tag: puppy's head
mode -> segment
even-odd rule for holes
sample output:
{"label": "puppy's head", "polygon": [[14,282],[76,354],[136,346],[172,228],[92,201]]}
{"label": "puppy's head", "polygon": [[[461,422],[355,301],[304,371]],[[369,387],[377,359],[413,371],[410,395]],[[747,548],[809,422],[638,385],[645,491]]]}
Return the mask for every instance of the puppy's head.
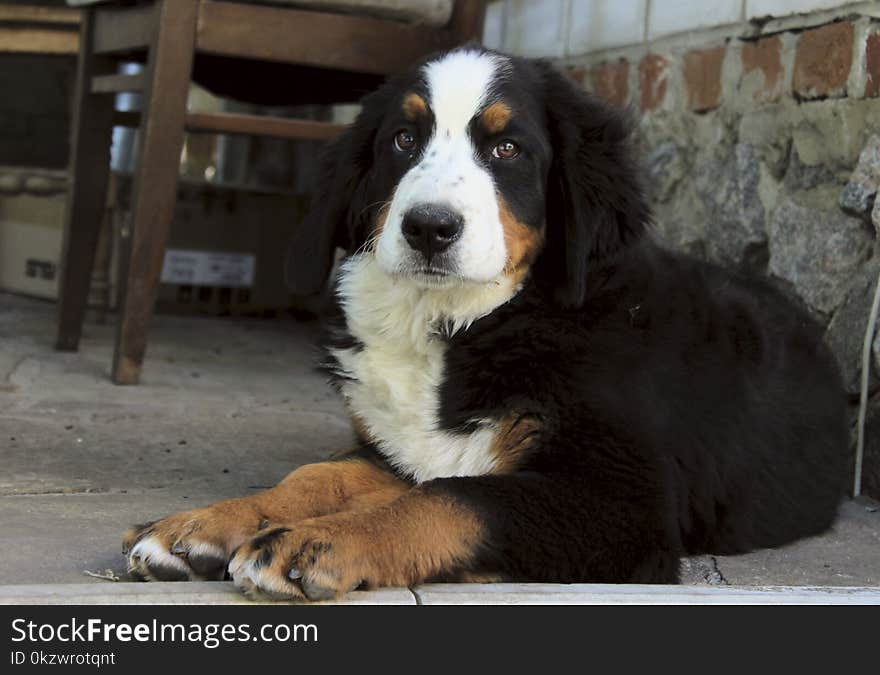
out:
{"label": "puppy's head", "polygon": [[514,58],[475,48],[463,48],[430,59],[410,73],[392,79],[363,101],[363,110],[354,125],[330,149],[316,206],[296,240],[288,276],[295,291],[316,290],[314,280],[324,281],[334,245],[370,252],[385,273],[425,287],[495,283],[506,276],[518,283],[530,275],[563,304],[578,305],[583,301],[590,262],[613,256],[641,233],[649,217],[628,148],[628,125],[621,115],[579,90],[547,63]]}

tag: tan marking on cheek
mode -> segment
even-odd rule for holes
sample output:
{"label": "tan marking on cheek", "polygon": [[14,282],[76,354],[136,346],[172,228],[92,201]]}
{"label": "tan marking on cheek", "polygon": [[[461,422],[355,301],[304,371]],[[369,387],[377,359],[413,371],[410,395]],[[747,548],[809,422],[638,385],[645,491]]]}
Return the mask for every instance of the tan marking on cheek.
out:
{"label": "tan marking on cheek", "polygon": [[543,424],[537,416],[530,414],[518,414],[514,413],[501,420],[491,446],[491,451],[497,460],[493,473],[506,473],[517,469],[540,441],[543,430]]}
{"label": "tan marking on cheek", "polygon": [[371,252],[375,252],[376,245],[382,234],[391,206],[391,200],[389,200],[380,207],[375,219],[373,229],[368,242],[367,250]]}
{"label": "tan marking on cheek", "polygon": [[418,116],[426,114],[427,110],[427,105],[424,99],[416,93],[409,93],[404,97],[402,105],[402,110],[407,119],[411,120],[415,120]]}
{"label": "tan marking on cheek", "polygon": [[485,129],[491,134],[496,134],[502,132],[507,126],[512,116],[512,110],[506,103],[499,101],[492,104],[485,109],[481,116],[482,123]]}
{"label": "tan marking on cheek", "polygon": [[500,218],[503,227],[507,258],[504,273],[514,277],[515,281],[519,282],[525,277],[543,245],[544,237],[544,228],[537,229],[529,226],[516,219],[503,198],[499,194],[497,198]]}

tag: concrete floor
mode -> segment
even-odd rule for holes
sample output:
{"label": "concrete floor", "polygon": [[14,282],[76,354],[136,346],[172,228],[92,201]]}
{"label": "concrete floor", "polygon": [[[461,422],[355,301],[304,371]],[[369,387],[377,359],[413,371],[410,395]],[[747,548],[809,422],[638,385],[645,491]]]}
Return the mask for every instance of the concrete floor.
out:
{"label": "concrete floor", "polygon": [[[271,485],[296,466],[321,459],[350,445],[352,438],[340,400],[313,368],[316,324],[291,321],[192,318],[160,316],[154,322],[142,385],[118,388],[108,380],[113,338],[113,326],[87,323],[79,354],[63,354],[53,351],[55,305],[0,293],[0,584],[108,583],[87,575],[111,570],[123,577],[120,535],[128,525],[228,497],[240,496]],[[838,524],[829,534],[781,549],[728,558],[701,557],[683,562],[684,581],[692,584],[880,586],[880,513],[873,502],[844,504]]]}

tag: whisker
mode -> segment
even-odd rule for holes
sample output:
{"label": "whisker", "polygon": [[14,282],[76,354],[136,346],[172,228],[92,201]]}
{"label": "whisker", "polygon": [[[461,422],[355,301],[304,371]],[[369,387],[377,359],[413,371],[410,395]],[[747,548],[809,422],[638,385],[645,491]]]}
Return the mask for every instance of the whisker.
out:
{"label": "whisker", "polygon": [[368,210],[373,207],[377,205],[387,205],[391,203],[387,200],[379,200],[365,206],[358,214],[358,218],[364,214]]}

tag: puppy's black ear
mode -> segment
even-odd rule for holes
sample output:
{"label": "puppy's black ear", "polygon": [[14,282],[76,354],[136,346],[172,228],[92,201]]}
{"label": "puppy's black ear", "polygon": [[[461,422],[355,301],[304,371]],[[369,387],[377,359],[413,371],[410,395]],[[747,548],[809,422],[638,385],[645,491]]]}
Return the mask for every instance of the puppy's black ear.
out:
{"label": "puppy's black ear", "polygon": [[627,112],[613,108],[576,87],[570,79],[545,62],[537,62],[545,86],[546,116],[550,132],[553,157],[548,176],[547,205],[547,241],[538,272],[550,281],[557,300],[567,306],[580,306],[584,300],[591,268],[614,258],[644,233],[651,216],[643,191],[638,167],[630,147],[631,125]]}
{"label": "puppy's black ear", "polygon": [[331,269],[336,247],[352,252],[369,237],[371,212],[367,198],[373,159],[373,141],[381,119],[382,91],[364,98],[362,111],[352,126],[330,145],[322,156],[310,212],[294,233],[288,250],[286,266],[286,283],[292,294],[309,295],[320,293],[324,287]]}

